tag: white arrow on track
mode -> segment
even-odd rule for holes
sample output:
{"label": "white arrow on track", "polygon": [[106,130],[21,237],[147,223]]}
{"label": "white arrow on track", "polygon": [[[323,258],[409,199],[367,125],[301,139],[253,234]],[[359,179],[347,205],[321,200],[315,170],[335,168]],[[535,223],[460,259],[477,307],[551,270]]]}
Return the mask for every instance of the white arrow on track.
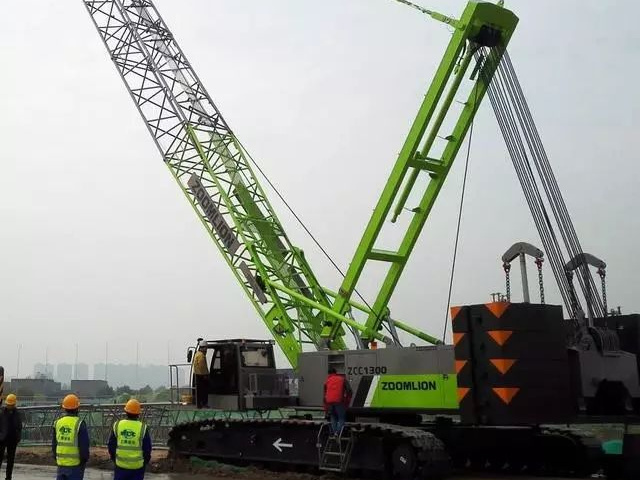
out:
{"label": "white arrow on track", "polygon": [[282,442],[282,438],[278,438],[273,444],[274,448],[276,448],[280,453],[281,451],[282,454],[283,448],[293,448],[293,444],[289,443],[284,443]]}

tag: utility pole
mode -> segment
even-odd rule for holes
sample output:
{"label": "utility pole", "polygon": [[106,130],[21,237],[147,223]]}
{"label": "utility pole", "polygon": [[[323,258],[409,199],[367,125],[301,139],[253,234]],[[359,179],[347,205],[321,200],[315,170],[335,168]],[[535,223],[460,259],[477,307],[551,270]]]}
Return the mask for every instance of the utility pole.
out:
{"label": "utility pole", "polygon": [[139,381],[139,343],[137,340],[136,345],[136,365],[135,372],[136,388],[140,388]]}
{"label": "utility pole", "polygon": [[20,344],[18,344],[17,349],[17,368],[16,377],[19,378],[20,374],[20,367],[21,353],[22,345]]}
{"label": "utility pole", "polygon": [[104,380],[107,381],[108,381],[108,342],[109,341],[105,342],[105,363]]}
{"label": "utility pole", "polygon": [[78,376],[77,372],[78,366],[78,343],[76,343],[75,346],[75,360],[74,367],[73,378],[74,380],[78,380]]}
{"label": "utility pole", "polygon": [[170,341],[167,341],[167,364],[169,372],[168,381],[168,388],[171,388],[172,378],[171,368],[169,367],[171,364],[170,345]]}

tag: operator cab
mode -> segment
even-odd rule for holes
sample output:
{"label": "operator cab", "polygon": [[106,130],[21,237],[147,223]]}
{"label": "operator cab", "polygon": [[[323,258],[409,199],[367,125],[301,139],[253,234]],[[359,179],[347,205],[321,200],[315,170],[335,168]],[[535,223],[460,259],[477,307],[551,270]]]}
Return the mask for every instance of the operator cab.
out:
{"label": "operator cab", "polygon": [[[275,365],[274,348],[274,341],[246,339],[231,339],[225,340],[205,341],[207,348],[207,362],[209,369],[208,396],[208,405],[213,409],[234,410],[268,409],[291,405],[292,399],[289,394],[288,380],[287,376],[278,372]],[[197,345],[187,350],[187,362],[192,363],[194,354],[201,341],[199,338]],[[192,373],[192,398],[195,399],[195,381]]]}

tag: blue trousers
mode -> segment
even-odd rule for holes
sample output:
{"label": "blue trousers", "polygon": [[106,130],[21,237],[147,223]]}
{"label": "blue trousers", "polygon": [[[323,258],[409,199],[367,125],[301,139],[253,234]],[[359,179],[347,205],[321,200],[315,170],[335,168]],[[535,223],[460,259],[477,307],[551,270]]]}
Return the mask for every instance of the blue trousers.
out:
{"label": "blue trousers", "polygon": [[337,403],[333,404],[329,404],[328,409],[330,417],[332,433],[335,434],[339,434],[343,427],[345,423],[346,411],[345,405],[341,403]]}
{"label": "blue trousers", "polygon": [[114,469],[114,480],[143,480],[145,473],[145,468],[137,469],[138,470],[123,469],[116,466]]}
{"label": "blue trousers", "polygon": [[83,480],[84,476],[85,466],[79,466],[77,467],[58,467],[57,472],[56,480]]}

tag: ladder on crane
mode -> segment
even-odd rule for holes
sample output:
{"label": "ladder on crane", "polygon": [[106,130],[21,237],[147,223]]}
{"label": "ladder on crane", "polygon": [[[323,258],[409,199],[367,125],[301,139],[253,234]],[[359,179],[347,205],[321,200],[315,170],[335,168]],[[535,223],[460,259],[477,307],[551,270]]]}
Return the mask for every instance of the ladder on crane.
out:
{"label": "ladder on crane", "polygon": [[354,443],[354,434],[350,426],[345,424],[337,434],[333,434],[330,423],[323,423],[318,434],[316,445],[318,449],[319,469],[323,471],[342,473],[346,472],[350,461]]}

